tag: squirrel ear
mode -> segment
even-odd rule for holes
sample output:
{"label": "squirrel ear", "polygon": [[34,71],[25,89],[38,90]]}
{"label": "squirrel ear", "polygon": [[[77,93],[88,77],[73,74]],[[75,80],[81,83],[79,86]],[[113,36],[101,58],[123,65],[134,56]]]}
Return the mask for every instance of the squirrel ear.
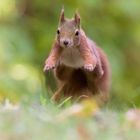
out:
{"label": "squirrel ear", "polygon": [[64,11],[64,7],[63,6],[61,10],[59,22],[62,23],[65,21]]}
{"label": "squirrel ear", "polygon": [[75,22],[78,27],[79,29],[80,27],[80,16],[78,12],[76,12],[75,15]]}

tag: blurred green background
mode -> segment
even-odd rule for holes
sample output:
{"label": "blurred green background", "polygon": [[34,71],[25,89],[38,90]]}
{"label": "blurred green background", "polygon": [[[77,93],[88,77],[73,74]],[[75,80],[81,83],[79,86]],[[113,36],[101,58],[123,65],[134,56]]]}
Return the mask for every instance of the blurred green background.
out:
{"label": "blurred green background", "polygon": [[[140,107],[140,0],[134,0],[129,1],[125,0],[77,0],[73,1],[69,0],[30,0],[0,0],[0,102],[7,98],[14,102],[29,102],[35,99],[39,100],[41,94],[42,95],[49,99],[50,97],[50,88],[49,84],[45,84],[45,77],[42,71],[44,64],[44,62],[50,51],[57,27],[61,7],[64,5],[66,16],[70,18],[74,15],[75,10],[78,10],[81,16],[82,26],[88,36],[94,40],[108,55],[112,69],[112,80],[111,101],[111,106],[126,107]],[[49,72],[47,78],[52,85],[55,85],[53,78],[52,79]],[[53,87],[52,91],[54,91]]]}

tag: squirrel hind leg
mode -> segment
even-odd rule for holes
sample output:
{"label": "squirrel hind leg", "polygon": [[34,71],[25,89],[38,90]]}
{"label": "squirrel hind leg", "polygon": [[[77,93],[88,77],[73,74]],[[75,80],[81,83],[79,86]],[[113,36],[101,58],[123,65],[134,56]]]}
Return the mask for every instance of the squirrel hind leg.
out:
{"label": "squirrel hind leg", "polygon": [[64,86],[65,88],[65,83],[61,83],[61,86],[59,86],[58,90],[55,92],[51,99],[53,102],[59,102],[61,99],[63,94]]}
{"label": "squirrel hind leg", "polygon": [[104,71],[101,65],[99,64],[97,64],[96,68],[95,66],[95,71],[96,77],[100,79],[104,74]]}

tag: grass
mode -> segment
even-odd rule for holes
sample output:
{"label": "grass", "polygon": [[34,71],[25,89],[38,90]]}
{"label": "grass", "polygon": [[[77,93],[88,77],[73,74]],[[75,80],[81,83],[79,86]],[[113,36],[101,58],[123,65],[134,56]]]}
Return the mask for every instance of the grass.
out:
{"label": "grass", "polygon": [[[1,104],[0,109],[0,140],[58,140],[139,140],[140,138],[139,134],[140,130],[140,127],[134,125],[135,121],[140,121],[140,120],[136,120],[132,121],[128,120],[126,113],[127,112],[113,111],[107,107],[103,108],[104,109],[99,109],[95,102],[87,101],[83,103],[79,104],[75,104],[67,105],[66,100],[62,103],[58,105],[52,103],[41,97],[42,102],[35,102],[29,105],[19,104],[21,105],[13,105],[7,100],[5,104]],[[63,103],[63,108],[62,106]],[[94,112],[93,110],[94,107]]]}

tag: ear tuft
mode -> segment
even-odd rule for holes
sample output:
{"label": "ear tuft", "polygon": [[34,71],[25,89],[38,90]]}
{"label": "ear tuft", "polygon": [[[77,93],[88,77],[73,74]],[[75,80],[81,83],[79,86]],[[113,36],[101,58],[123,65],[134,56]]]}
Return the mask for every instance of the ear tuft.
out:
{"label": "ear tuft", "polygon": [[61,10],[60,17],[60,18],[59,22],[62,23],[65,21],[64,10],[64,5]]}
{"label": "ear tuft", "polygon": [[78,27],[79,29],[80,27],[80,16],[78,12],[76,10],[75,17],[75,22]]}

